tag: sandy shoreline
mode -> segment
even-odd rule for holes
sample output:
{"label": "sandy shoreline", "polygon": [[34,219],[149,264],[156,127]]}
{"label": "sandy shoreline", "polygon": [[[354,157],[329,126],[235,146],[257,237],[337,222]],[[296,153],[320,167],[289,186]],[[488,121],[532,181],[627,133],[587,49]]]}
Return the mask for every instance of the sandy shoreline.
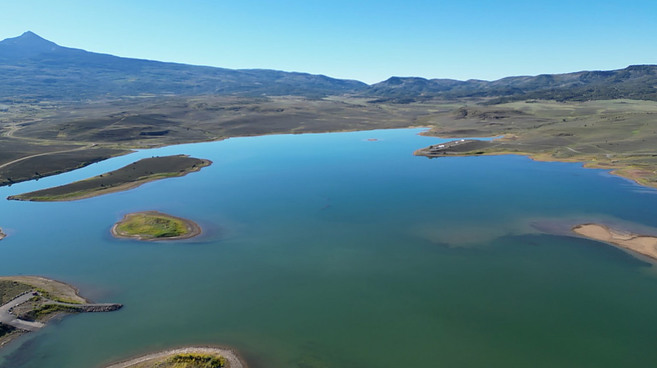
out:
{"label": "sandy shoreline", "polygon": [[[142,241],[163,241],[182,240],[196,237],[202,233],[201,227],[193,221],[183,218],[174,216],[156,211],[143,211],[126,214],[123,219],[113,225],[110,231],[113,237],[124,239],[134,239]],[[168,217],[182,221],[186,225],[188,232],[184,235],[173,237],[147,238],[140,236],[129,236],[121,234],[117,229],[119,225],[133,215],[140,215],[138,214],[151,215],[155,215]]]}
{"label": "sandy shoreline", "polygon": [[167,350],[150,354],[113,364],[105,367],[106,368],[129,368],[137,364],[164,359],[177,354],[187,354],[191,353],[208,354],[218,354],[224,357],[228,362],[228,366],[231,368],[248,368],[247,366],[235,351],[229,348],[211,347],[182,347],[184,348],[179,348]]}
{"label": "sandy shoreline", "polygon": [[[657,189],[657,184],[646,180],[643,174],[650,173],[646,171],[636,170],[626,166],[608,164],[607,166],[593,161],[576,158],[557,158],[541,153],[529,153],[505,151],[501,151],[499,152],[485,152],[479,156],[492,156],[513,155],[524,156],[534,161],[543,162],[553,162],[576,163],[581,164],[583,168],[590,169],[600,169],[607,170],[609,174],[629,180],[638,185],[649,188]],[[460,155],[463,156],[474,156],[472,155]]]}
{"label": "sandy shoreline", "polygon": [[614,245],[626,250],[637,253],[657,261],[657,236],[641,235],[631,233],[609,228],[608,226],[592,223],[576,225],[572,229],[573,232],[584,237]]}

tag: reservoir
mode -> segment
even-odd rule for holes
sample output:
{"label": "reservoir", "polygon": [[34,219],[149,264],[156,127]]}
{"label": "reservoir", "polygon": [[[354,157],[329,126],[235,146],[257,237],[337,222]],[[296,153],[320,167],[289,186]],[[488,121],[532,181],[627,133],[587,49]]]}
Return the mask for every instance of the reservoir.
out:
{"label": "reservoir", "polygon": [[[145,157],[182,154],[214,161],[212,165],[187,176],[148,183],[136,189],[73,202],[47,203],[4,201],[0,205],[0,225],[8,236],[0,242],[0,275],[40,275],[76,285],[83,296],[98,302],[121,302],[125,307],[118,312],[74,315],[53,322],[38,332],[27,334],[0,351],[0,368],[55,367],[80,368],[97,367],[145,353],[188,345],[214,345],[235,347],[251,368],[476,367],[584,367],[652,366],[657,359],[657,273],[651,263],[608,245],[568,235],[569,226],[583,222],[617,224],[637,233],[655,233],[657,225],[657,190],[642,187],[602,170],[582,168],[580,164],[535,162],[524,156],[451,157],[432,159],[413,156],[415,149],[449,140],[418,135],[422,128],[341,133],[261,136],[143,150],[60,175],[0,188],[0,198],[98,175]],[[153,210],[193,220],[204,229],[200,237],[177,242],[144,242],[112,238],[109,228],[127,213]]]}

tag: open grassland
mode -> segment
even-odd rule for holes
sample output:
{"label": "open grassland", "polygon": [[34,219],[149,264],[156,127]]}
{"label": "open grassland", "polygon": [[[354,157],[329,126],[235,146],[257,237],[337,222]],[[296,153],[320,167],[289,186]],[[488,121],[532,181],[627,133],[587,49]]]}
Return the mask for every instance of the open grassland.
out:
{"label": "open grassland", "polygon": [[[457,147],[442,153],[462,155],[501,154],[525,154],[537,160],[583,162],[588,167],[613,169],[616,174],[632,179],[643,185],[657,187],[657,103],[652,101],[610,100],[577,103],[573,102],[565,103],[528,101],[489,106],[467,105],[445,114],[437,114],[426,119],[426,124],[434,127],[426,134],[447,137],[464,137],[505,136],[489,143]],[[420,150],[417,154],[426,155],[427,150]]]}
{"label": "open grassland", "polygon": [[230,137],[291,133],[302,133],[408,127],[414,125],[417,117],[425,113],[427,104],[420,108],[409,105],[368,104],[364,99],[333,98],[325,99],[309,99],[298,97],[255,98],[199,96],[195,97],[148,97],[74,104],[18,103],[7,107],[0,117],[0,186],[71,170],[110,157],[127,153],[136,148],[149,148],[175,144],[218,140]]}
{"label": "open grassland", "polygon": [[334,96],[318,99],[295,97],[248,98],[235,97],[198,96],[194,97],[150,97],[88,103],[77,105],[21,104],[9,106],[7,114],[12,119],[0,118],[0,185],[29,179],[73,169],[136,148],[146,148],[172,144],[216,140],[232,137],[271,134],[346,131],[424,126],[432,128],[430,134],[446,137],[505,136],[477,150],[454,152],[460,154],[525,154],[540,160],[579,161],[589,166],[612,169],[618,174],[649,186],[657,186],[657,102],[633,100],[604,100],[581,102],[562,102],[533,100],[491,105],[487,99],[431,100],[409,103],[373,102],[365,98]]}
{"label": "open grassland", "polygon": [[186,239],[200,234],[201,230],[199,226],[192,221],[172,216],[154,211],[143,212],[128,214],[119,222],[112,227],[112,234],[117,237],[124,238],[133,238],[141,240],[167,240]]}
{"label": "open grassland", "polygon": [[60,186],[8,197],[8,199],[34,201],[65,201],[82,199],[134,188],[147,182],[166,178],[183,176],[189,173],[198,171],[212,163],[208,160],[193,158],[183,155],[155,157],[140,160],[122,168],[87,179]]}

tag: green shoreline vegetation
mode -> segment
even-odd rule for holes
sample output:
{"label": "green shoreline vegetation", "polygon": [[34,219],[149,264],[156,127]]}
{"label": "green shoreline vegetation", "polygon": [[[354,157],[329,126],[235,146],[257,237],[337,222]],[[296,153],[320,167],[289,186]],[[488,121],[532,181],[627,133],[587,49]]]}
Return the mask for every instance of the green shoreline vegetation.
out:
{"label": "green shoreline vegetation", "polygon": [[177,354],[167,359],[164,365],[158,363],[157,367],[165,368],[169,367],[174,368],[221,368],[226,366],[226,359],[220,355],[198,354],[190,353],[185,354]]}
{"label": "green shoreline vegetation", "polygon": [[175,155],[173,156],[154,157],[143,159],[119,169],[87,179],[64,185],[7,197],[7,199],[14,200],[47,202],[60,201],[69,201],[83,199],[135,188],[145,183],[167,178],[184,176],[189,173],[198,171],[202,168],[210,165],[212,161],[194,158],[184,155]]}
{"label": "green shoreline vegetation", "polygon": [[118,238],[125,238],[142,240],[146,241],[161,240],[175,240],[188,239],[196,236],[201,233],[201,228],[193,221],[173,216],[155,211],[145,211],[125,215],[123,219],[114,225],[111,229],[112,235]]}
{"label": "green shoreline vegetation", "polygon": [[244,368],[247,366],[234,350],[228,348],[218,347],[184,347],[158,352],[135,358],[107,366],[106,368]]}

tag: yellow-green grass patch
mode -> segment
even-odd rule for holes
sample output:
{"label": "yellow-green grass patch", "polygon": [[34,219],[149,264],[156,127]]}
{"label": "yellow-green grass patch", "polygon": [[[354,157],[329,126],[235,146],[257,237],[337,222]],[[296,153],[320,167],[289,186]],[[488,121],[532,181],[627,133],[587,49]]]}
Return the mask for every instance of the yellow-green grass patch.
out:
{"label": "yellow-green grass patch", "polygon": [[117,237],[124,238],[133,238],[141,240],[162,240],[185,239],[198,235],[200,232],[200,227],[192,221],[154,211],[141,212],[128,214],[119,222],[112,227],[112,234]]}

